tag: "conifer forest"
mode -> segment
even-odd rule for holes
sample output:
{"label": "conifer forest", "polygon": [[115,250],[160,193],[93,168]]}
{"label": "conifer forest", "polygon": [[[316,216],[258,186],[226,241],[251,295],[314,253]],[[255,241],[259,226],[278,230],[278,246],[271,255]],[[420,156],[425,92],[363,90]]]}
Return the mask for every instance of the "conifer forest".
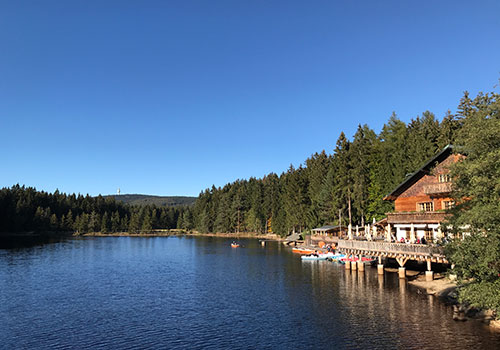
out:
{"label": "conifer forest", "polygon": [[499,99],[497,94],[479,94],[472,99],[466,91],[455,112],[448,111],[441,120],[428,110],[405,124],[394,112],[378,134],[367,125],[359,125],[351,139],[341,131],[332,150],[313,154],[297,167],[291,166],[279,175],[272,172],[260,179],[254,178],[237,180],[222,187],[213,186],[201,192],[194,205],[172,207],[127,205],[116,201],[111,197],[94,197],[56,192],[52,194],[18,185],[0,190],[0,232],[69,231],[77,233],[96,232],[106,233],[121,232],[139,233],[159,229],[174,229],[195,230],[201,233],[216,232],[226,233],[249,232],[260,234],[275,233],[284,236],[292,232],[303,232],[325,224],[359,225],[383,218],[392,208],[392,202],[383,201],[383,197],[446,145],[463,143],[460,138],[462,128],[476,111],[488,108]]}

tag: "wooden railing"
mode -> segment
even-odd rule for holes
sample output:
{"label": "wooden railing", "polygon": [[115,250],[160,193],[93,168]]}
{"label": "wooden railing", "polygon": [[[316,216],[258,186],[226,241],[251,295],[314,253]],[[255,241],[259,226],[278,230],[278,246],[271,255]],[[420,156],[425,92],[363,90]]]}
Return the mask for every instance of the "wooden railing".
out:
{"label": "wooden railing", "polygon": [[443,247],[427,245],[417,244],[394,243],[384,242],[361,241],[349,240],[339,240],[337,244],[337,249],[361,250],[369,252],[379,252],[391,254],[414,254],[419,255],[440,256],[444,256],[444,251]]}
{"label": "wooden railing", "polygon": [[424,187],[424,193],[428,195],[437,194],[450,193],[452,189],[451,184],[452,183],[439,183],[437,184],[433,184],[425,186]]}
{"label": "wooden railing", "polygon": [[447,214],[443,211],[437,212],[403,212],[387,213],[387,222],[391,224],[400,223],[416,223],[414,224],[423,223],[440,223],[446,218]]}

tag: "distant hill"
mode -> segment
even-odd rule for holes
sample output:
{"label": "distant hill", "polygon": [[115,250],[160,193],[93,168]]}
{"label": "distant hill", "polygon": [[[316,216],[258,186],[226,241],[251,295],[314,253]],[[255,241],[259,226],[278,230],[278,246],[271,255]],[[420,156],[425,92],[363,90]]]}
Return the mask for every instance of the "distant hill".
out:
{"label": "distant hill", "polygon": [[105,197],[112,197],[116,200],[127,204],[134,205],[151,205],[153,204],[159,206],[188,206],[194,204],[196,197],[180,196],[159,196],[136,194],[125,194],[121,195],[111,195]]}

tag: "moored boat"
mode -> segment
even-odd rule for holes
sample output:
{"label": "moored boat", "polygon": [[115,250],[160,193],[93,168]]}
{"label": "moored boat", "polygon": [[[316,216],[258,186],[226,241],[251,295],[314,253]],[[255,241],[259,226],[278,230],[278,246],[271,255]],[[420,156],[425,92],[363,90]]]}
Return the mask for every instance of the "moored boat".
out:
{"label": "moored boat", "polygon": [[312,249],[300,247],[296,247],[292,248],[292,250],[293,253],[304,254],[310,254],[314,253],[314,250]]}
{"label": "moored boat", "polygon": [[311,254],[309,255],[302,255],[301,258],[303,260],[321,260],[325,260],[328,258],[318,255],[320,254]]}

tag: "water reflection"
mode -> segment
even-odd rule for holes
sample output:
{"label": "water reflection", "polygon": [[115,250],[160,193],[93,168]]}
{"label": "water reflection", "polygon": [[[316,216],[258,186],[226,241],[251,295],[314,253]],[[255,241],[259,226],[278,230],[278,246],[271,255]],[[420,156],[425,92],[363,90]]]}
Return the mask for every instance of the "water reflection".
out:
{"label": "water reflection", "polygon": [[[492,340],[494,345],[500,339],[491,340],[478,335],[490,333],[486,326],[472,320],[467,324],[462,324],[452,321],[451,309],[435,298],[409,289],[406,279],[399,279],[397,273],[378,274],[375,268],[368,267],[365,271],[347,270],[342,266],[326,262],[312,262],[302,262],[302,274],[310,278],[312,294],[309,305],[314,319],[323,319],[327,313],[323,310],[335,311],[332,317],[343,322],[333,322],[336,326],[324,331],[347,341],[344,345],[357,347],[368,346],[384,348],[389,342],[398,347],[425,347],[450,348],[468,346],[479,348],[487,345]],[[323,330],[323,325],[315,325]],[[348,331],[349,337],[344,334]]]}
{"label": "water reflection", "polygon": [[[67,347],[90,348],[285,348],[289,347],[357,349],[365,347],[372,349],[403,348],[497,348],[500,344],[500,337],[478,322],[455,323],[452,319],[451,309],[433,297],[417,293],[394,273],[377,274],[376,268],[366,267],[365,271],[347,270],[341,265],[325,261],[305,261],[277,243],[269,242],[263,247],[255,240],[240,240],[244,248],[230,248],[231,239],[208,237],[173,237],[131,238],[84,238],[21,250],[0,250],[0,325],[0,337],[7,348],[42,348]],[[30,336],[24,329],[32,329]]]}

